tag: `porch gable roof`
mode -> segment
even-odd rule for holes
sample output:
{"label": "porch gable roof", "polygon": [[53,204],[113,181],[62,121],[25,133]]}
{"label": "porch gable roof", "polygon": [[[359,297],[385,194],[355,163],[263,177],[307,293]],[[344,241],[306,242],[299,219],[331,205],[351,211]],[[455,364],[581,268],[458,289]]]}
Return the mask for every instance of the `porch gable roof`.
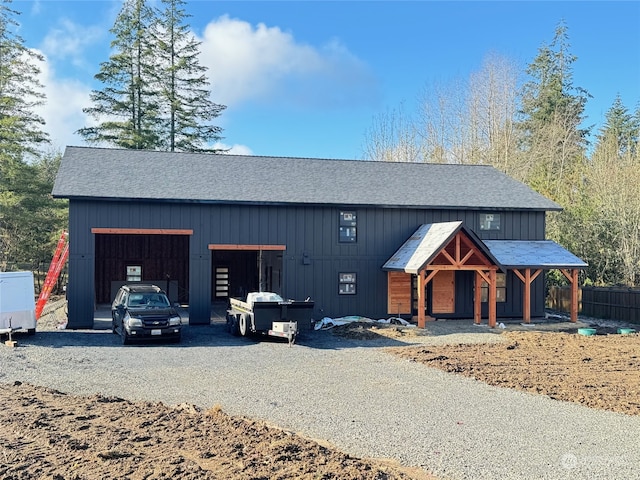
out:
{"label": "porch gable roof", "polygon": [[417,274],[433,261],[438,255],[454,238],[458,232],[462,231],[477,248],[495,265],[500,265],[486,246],[473,232],[465,227],[462,221],[422,224],[389,259],[383,266],[382,270],[393,271],[401,271],[408,273]]}
{"label": "porch gable roof", "polygon": [[560,245],[551,240],[530,241],[522,240],[485,240],[484,243],[493,255],[503,267],[510,269],[527,268],[546,269],[581,269],[585,268],[589,265],[578,257]]}
{"label": "porch gable roof", "polygon": [[408,273],[417,274],[433,261],[455,236],[461,230],[487,258],[502,270],[511,269],[531,268],[548,270],[553,269],[582,269],[588,267],[587,263],[560,245],[551,240],[481,240],[460,221],[422,224],[387,261],[381,269],[388,271],[401,271]]}

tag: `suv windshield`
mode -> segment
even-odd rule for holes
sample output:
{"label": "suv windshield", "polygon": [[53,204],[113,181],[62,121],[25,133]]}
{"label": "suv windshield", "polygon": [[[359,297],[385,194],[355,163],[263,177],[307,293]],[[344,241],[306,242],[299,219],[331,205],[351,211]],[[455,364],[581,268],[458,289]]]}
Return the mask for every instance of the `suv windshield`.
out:
{"label": "suv windshield", "polygon": [[127,306],[130,308],[147,308],[152,307],[165,308],[171,306],[165,294],[157,293],[130,293]]}

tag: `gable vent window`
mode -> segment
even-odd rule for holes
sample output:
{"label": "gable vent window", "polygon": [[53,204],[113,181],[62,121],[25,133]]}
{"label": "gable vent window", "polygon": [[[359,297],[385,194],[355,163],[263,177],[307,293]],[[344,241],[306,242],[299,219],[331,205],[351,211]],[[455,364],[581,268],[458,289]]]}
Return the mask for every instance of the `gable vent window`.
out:
{"label": "gable vent window", "polygon": [[355,243],[357,238],[357,216],[355,211],[340,211],[339,224],[339,243]]}
{"label": "gable vent window", "polygon": [[501,228],[501,215],[498,213],[484,213],[480,215],[480,231],[499,231]]}

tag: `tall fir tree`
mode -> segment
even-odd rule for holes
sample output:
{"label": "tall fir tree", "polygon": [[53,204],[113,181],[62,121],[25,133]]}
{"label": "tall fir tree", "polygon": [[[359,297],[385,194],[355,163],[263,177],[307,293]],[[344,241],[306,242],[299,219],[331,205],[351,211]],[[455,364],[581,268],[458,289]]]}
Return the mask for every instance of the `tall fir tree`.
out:
{"label": "tall fir tree", "polygon": [[31,164],[37,159],[41,148],[49,143],[48,135],[43,131],[44,121],[34,110],[46,101],[38,76],[40,72],[38,62],[43,61],[43,57],[25,46],[24,40],[15,32],[20,27],[16,19],[19,13],[11,8],[10,0],[1,0],[0,5],[0,270],[6,269],[13,263],[28,260],[30,256],[24,240],[38,241],[43,239],[33,232],[38,225],[31,220],[38,206],[34,203],[35,197],[40,194],[35,192],[38,181],[33,175],[35,169]]}
{"label": "tall fir tree", "polygon": [[78,132],[88,143],[104,143],[118,147],[134,149],[155,149],[159,147],[161,126],[159,108],[159,97],[154,80],[155,53],[149,32],[155,21],[155,12],[142,0],[126,0],[111,30],[115,38],[111,44],[113,52],[108,61],[101,64],[99,73],[94,76],[105,88],[91,92],[92,106],[83,110],[97,121],[98,125],[81,128]]}
{"label": "tall fir tree", "polygon": [[635,156],[638,150],[638,144],[640,140],[640,117],[631,113],[623,103],[621,98],[618,94],[615,99],[613,104],[605,115],[606,123],[600,130],[597,138],[598,142],[596,147],[611,146],[615,151],[620,160]]}
{"label": "tall fir tree", "polygon": [[530,178],[526,179],[533,187],[561,203],[567,200],[565,194],[571,190],[570,185],[576,178],[579,167],[584,162],[589,129],[580,127],[585,118],[584,111],[589,95],[584,89],[573,85],[573,64],[577,58],[570,53],[567,28],[563,22],[556,29],[553,41],[539,49],[538,54],[526,71],[531,79],[524,85],[522,99],[522,118],[520,124],[523,154],[527,156],[532,166]]}
{"label": "tall fir tree", "polygon": [[88,142],[127,148],[178,151],[218,152],[211,144],[220,139],[221,128],[211,123],[226,108],[211,101],[205,67],[198,61],[199,45],[184,22],[187,15],[183,8],[184,0],[162,0],[163,10],[151,8],[145,0],[126,0],[111,30],[115,37],[111,45],[113,52],[108,61],[101,64],[100,72],[94,77],[105,85],[101,90],[94,90],[91,95],[93,105],[83,110],[97,121],[97,125],[83,127],[77,132]]}
{"label": "tall fir tree", "polygon": [[[589,131],[581,126],[585,118],[584,111],[589,95],[585,90],[573,84],[573,65],[577,59],[570,51],[567,26],[562,21],[557,27],[551,43],[541,47],[526,72],[529,77],[522,90],[520,121],[518,125],[520,142],[519,155],[523,156],[522,163],[529,165],[525,182],[536,190],[560,204],[563,208],[562,212],[548,214],[546,224],[546,235],[580,256],[584,253],[583,228],[591,218],[592,210],[585,202],[588,197],[588,187],[584,182],[582,176],[586,162],[587,138]],[[564,277],[547,275],[551,283],[565,281]]]}
{"label": "tall fir tree", "polygon": [[15,32],[19,25],[16,19],[18,12],[10,8],[11,0],[0,0],[0,155],[4,157],[9,156],[17,160],[24,160],[25,155],[37,154],[39,147],[49,143],[48,135],[43,131],[44,121],[34,110],[44,104],[45,98],[38,76],[40,71],[37,63],[44,60],[41,55],[26,47],[23,39]]}
{"label": "tall fir tree", "polygon": [[160,11],[154,32],[154,45],[157,49],[157,59],[156,80],[160,89],[160,101],[163,118],[162,137],[162,149],[171,151],[216,152],[221,150],[213,148],[211,143],[220,140],[222,129],[211,122],[227,107],[211,102],[209,84],[206,76],[207,68],[201,65],[198,58],[200,42],[196,41],[185,21],[188,16],[183,7],[185,3],[183,0],[162,0],[164,9]]}

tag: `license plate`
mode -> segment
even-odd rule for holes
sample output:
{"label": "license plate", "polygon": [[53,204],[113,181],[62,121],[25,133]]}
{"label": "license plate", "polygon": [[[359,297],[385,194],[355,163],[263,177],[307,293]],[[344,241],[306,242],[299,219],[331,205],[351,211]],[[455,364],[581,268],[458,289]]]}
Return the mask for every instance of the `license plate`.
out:
{"label": "license plate", "polygon": [[162,330],[158,329],[155,329],[151,330],[151,335],[156,336],[158,336],[162,334]]}

